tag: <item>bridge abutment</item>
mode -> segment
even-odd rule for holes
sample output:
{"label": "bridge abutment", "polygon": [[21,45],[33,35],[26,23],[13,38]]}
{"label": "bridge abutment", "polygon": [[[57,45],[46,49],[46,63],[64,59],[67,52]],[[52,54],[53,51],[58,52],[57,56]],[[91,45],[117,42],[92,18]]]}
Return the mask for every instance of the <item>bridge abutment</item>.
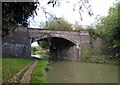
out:
{"label": "bridge abutment", "polygon": [[13,35],[4,37],[2,40],[2,57],[27,57],[27,58],[31,57],[31,46],[30,39],[28,35],[27,28],[22,29],[24,28],[17,28],[17,29]]}

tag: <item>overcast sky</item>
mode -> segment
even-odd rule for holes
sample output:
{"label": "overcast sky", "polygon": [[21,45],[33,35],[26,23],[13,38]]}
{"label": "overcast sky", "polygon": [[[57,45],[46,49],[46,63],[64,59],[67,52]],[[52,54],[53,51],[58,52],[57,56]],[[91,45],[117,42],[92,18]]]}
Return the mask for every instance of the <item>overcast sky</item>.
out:
{"label": "overcast sky", "polygon": [[[94,23],[95,21],[96,16],[98,15],[102,16],[106,16],[108,13],[109,8],[112,6],[113,6],[113,2],[117,1],[115,0],[89,0],[90,3],[89,4],[93,7],[91,7],[94,14],[93,16],[89,16],[85,8],[82,10],[85,12],[82,12],[82,16],[83,20],[81,22],[79,12],[76,10],[77,11],[73,12],[73,7],[72,5],[74,4],[70,3],[68,4],[64,2],[64,0],[61,2],[61,6],[59,7],[54,7],[54,8],[50,5],[46,5],[49,0],[40,0],[41,4],[39,4],[47,9],[45,10],[53,14],[54,14],[58,17],[63,17],[69,22],[73,24],[77,21],[78,22],[80,23],[78,24],[85,25],[89,25]],[[45,22],[46,20],[46,18],[44,12],[42,10],[38,10],[37,12],[37,16],[32,19],[31,17],[29,20],[31,23],[30,22],[30,27],[36,28],[40,28],[40,22]],[[69,0],[70,2],[74,1],[78,1],[76,0]]]}

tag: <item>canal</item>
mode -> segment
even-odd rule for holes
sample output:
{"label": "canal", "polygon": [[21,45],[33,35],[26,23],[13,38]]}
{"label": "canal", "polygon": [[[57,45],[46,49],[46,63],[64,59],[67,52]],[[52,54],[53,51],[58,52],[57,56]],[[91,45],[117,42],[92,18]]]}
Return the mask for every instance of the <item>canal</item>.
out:
{"label": "canal", "polygon": [[48,83],[118,83],[118,66],[114,65],[100,64],[91,63],[79,62],[74,61],[62,60],[58,60],[53,62],[49,65],[48,64],[49,71],[47,73],[47,77]]}

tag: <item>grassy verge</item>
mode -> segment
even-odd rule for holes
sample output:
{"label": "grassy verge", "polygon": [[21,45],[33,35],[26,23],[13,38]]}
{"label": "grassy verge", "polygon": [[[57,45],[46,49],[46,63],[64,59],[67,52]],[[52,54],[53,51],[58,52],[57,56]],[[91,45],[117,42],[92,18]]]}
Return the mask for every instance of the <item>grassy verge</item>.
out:
{"label": "grassy verge", "polygon": [[3,83],[7,83],[7,81],[15,75],[25,66],[32,63],[33,61],[31,59],[19,58],[2,58],[2,77]]}
{"label": "grassy verge", "polygon": [[32,84],[39,83],[44,84],[42,83],[47,83],[46,76],[47,78],[45,68],[47,64],[47,61],[45,60],[40,60],[37,64],[31,75],[31,78],[30,83]]}
{"label": "grassy verge", "polygon": [[16,83],[20,83],[20,81],[25,73],[29,68],[31,65],[30,63],[20,74],[16,80]]}

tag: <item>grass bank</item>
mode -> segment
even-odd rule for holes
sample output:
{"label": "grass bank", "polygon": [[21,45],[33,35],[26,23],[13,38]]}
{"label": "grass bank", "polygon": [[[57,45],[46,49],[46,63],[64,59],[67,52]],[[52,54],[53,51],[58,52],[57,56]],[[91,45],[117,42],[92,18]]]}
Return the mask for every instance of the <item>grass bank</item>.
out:
{"label": "grass bank", "polygon": [[7,81],[15,75],[23,68],[27,65],[33,64],[31,63],[34,62],[30,59],[22,58],[8,58],[4,57],[6,58],[2,58],[2,77],[3,83],[7,83]]}
{"label": "grass bank", "polygon": [[39,60],[39,61],[36,66],[31,75],[31,78],[30,83],[32,84],[34,84],[37,83],[35,84],[42,83],[40,84],[47,83],[46,77],[47,79],[45,68],[47,64],[47,61],[45,60]]}

